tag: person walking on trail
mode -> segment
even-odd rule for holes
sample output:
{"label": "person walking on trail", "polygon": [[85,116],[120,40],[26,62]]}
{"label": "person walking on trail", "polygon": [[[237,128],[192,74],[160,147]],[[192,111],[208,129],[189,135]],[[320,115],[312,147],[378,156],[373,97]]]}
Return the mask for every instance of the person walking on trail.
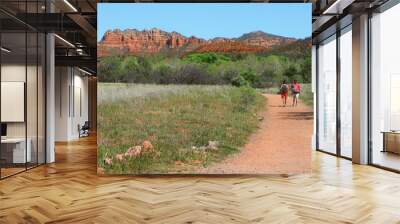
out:
{"label": "person walking on trail", "polygon": [[291,88],[293,100],[292,106],[294,107],[298,105],[298,100],[301,90],[301,85],[296,81],[298,80],[293,80],[293,82]]}
{"label": "person walking on trail", "polygon": [[287,104],[287,99],[289,90],[289,86],[286,83],[286,81],[283,81],[280,87],[280,92],[283,105],[284,106],[288,105]]}

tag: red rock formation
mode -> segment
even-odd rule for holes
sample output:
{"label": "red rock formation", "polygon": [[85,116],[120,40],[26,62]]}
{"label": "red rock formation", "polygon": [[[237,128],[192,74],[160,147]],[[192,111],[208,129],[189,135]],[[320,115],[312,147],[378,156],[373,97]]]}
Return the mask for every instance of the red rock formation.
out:
{"label": "red rock formation", "polygon": [[243,42],[250,45],[264,47],[268,49],[274,46],[286,44],[296,41],[296,39],[279,36],[270,34],[260,31],[254,31],[256,32],[252,32],[245,34],[235,40],[237,40]]}
{"label": "red rock formation", "polygon": [[186,37],[176,32],[167,32],[153,28],[155,29],[139,31],[135,29],[127,29],[123,31],[119,30],[107,31],[104,35],[102,39],[98,44],[98,56],[106,56],[112,54],[131,54],[156,53],[165,50],[182,48],[184,52],[190,52],[192,51],[201,52],[257,52],[265,50],[273,46],[294,41],[295,39],[288,38],[267,34],[260,31],[246,34],[238,38],[231,39],[225,38],[216,38],[207,41],[203,39],[192,36],[193,37]]}
{"label": "red rock formation", "polygon": [[118,54],[122,53],[123,54],[157,53],[163,49],[169,49],[178,48],[188,44],[191,45],[198,45],[206,41],[195,37],[188,38],[176,32],[165,32],[158,29],[155,29],[140,31],[133,29],[128,29],[124,31],[117,30],[111,31],[107,31],[100,42],[98,44],[98,55],[102,56],[114,53]]}

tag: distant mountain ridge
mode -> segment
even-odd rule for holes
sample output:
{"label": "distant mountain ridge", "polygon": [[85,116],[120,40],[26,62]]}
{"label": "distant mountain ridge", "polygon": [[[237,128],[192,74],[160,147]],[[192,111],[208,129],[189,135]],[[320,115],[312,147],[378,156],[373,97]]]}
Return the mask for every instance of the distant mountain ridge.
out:
{"label": "distant mountain ridge", "polygon": [[171,49],[178,50],[182,49],[185,52],[224,52],[228,53],[235,52],[260,52],[269,50],[275,47],[289,44],[297,41],[299,39],[285,37],[258,31],[247,33],[237,38],[229,38],[219,37],[207,40],[193,36],[187,37],[177,32],[168,32],[155,28],[152,29],[140,31],[136,29],[127,29],[123,31],[117,29],[107,31],[98,44],[98,57],[107,56],[113,54],[125,54],[129,55],[142,54],[152,54]]}

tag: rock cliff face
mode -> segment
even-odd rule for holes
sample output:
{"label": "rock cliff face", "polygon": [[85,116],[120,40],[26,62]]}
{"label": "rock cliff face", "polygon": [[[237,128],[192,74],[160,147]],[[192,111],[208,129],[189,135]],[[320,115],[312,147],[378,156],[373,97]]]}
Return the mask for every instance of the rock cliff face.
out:
{"label": "rock cliff face", "polygon": [[176,32],[167,32],[157,29],[139,31],[135,29],[127,29],[123,31],[117,29],[112,31],[107,31],[104,35],[102,39],[98,44],[98,56],[106,56],[112,54],[148,54],[157,53],[163,50],[183,48],[186,52],[196,51],[194,52],[256,52],[268,49],[274,46],[295,41],[294,39],[272,35],[260,31],[246,34],[238,38],[229,39],[227,38],[215,38],[210,40],[206,40],[195,37],[186,37]]}
{"label": "rock cliff face", "polygon": [[188,38],[178,33],[174,32],[169,33],[158,29],[155,29],[139,31],[134,29],[128,29],[123,31],[117,30],[111,31],[107,31],[100,42],[98,44],[98,55],[100,56],[107,55],[113,53],[131,54],[150,53],[156,53],[164,49],[178,48],[188,44],[191,45],[198,45],[206,41],[205,40],[193,37]]}
{"label": "rock cliff face", "polygon": [[274,46],[286,44],[296,41],[296,39],[279,36],[270,34],[260,31],[255,31],[257,32],[253,32],[245,34],[235,40],[251,45],[256,46],[263,47],[268,49]]}

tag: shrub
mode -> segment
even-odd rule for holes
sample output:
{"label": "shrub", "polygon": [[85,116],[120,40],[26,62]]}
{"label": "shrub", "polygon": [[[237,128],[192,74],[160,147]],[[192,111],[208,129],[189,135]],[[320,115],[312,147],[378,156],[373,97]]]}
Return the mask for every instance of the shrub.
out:
{"label": "shrub", "polygon": [[162,84],[166,84],[173,83],[173,81],[175,73],[174,69],[167,65],[161,64],[163,65],[157,66],[159,67],[154,68],[152,76],[154,83]]}
{"label": "shrub", "polygon": [[254,71],[248,70],[249,71],[242,72],[234,78],[232,80],[231,84],[238,87],[242,86],[246,86],[259,87],[261,82],[260,83],[260,78]]}
{"label": "shrub", "polygon": [[300,72],[303,79],[303,82],[308,83],[312,82],[311,81],[311,68],[312,66],[311,57],[306,57],[302,62],[300,65]]}
{"label": "shrub", "polygon": [[184,61],[191,63],[199,63],[216,64],[220,64],[231,60],[230,58],[223,54],[212,52],[208,52],[210,53],[194,53],[189,55],[184,58]]}
{"label": "shrub", "polygon": [[121,80],[122,74],[123,76],[121,69],[121,58],[116,56],[109,56],[111,57],[102,58],[99,63],[98,66],[99,80],[103,82],[120,82]]}
{"label": "shrub", "polygon": [[222,79],[224,84],[232,84],[233,86],[233,81],[239,74],[239,72],[231,68],[221,72],[222,74]]}
{"label": "shrub", "polygon": [[291,79],[295,80],[300,83],[303,83],[304,81],[302,76],[298,74],[297,74],[291,77],[293,78]]}
{"label": "shrub", "polygon": [[244,86],[248,86],[251,84],[241,75],[237,75],[234,79],[233,77],[231,84],[234,86],[239,87]]}
{"label": "shrub", "polygon": [[178,84],[216,84],[217,81],[213,79],[213,76],[209,74],[203,66],[194,64],[186,64],[188,65],[184,65],[176,72],[173,83]]}
{"label": "shrub", "polygon": [[250,70],[240,73],[241,76],[251,84],[252,85],[250,86],[257,87],[260,81],[260,77],[253,71]]}

